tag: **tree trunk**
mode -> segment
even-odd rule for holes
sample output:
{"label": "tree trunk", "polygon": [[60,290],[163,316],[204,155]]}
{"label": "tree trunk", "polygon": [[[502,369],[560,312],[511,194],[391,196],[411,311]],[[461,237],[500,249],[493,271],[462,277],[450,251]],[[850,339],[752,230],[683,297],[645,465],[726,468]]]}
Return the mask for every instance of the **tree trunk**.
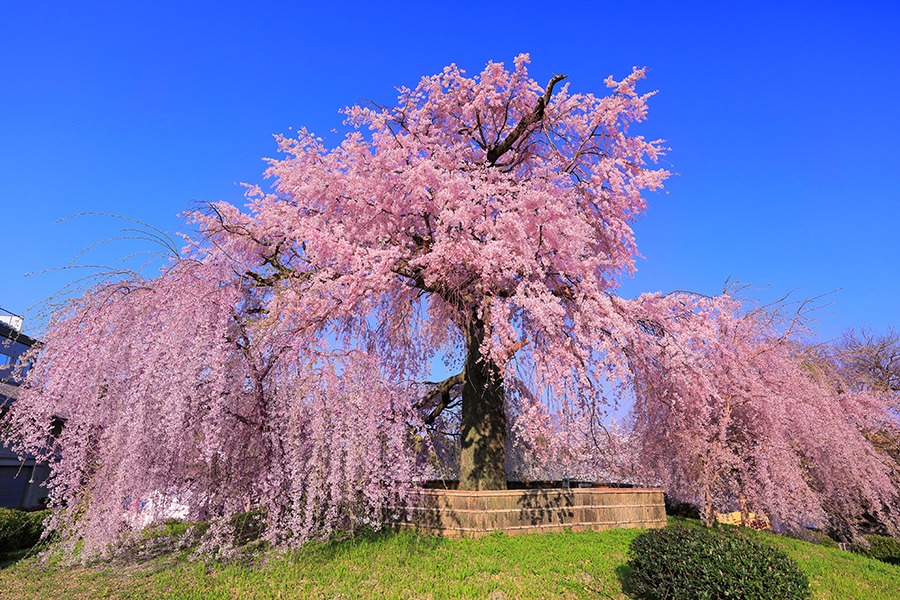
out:
{"label": "tree trunk", "polygon": [[704,492],[704,494],[703,519],[705,527],[711,527],[716,526],[717,520],[711,493],[709,487],[707,487]]}
{"label": "tree trunk", "polygon": [[740,512],[740,525],[743,527],[750,527],[751,525],[749,517],[749,510],[745,495],[744,495],[743,491],[740,491],[738,497]]}
{"label": "tree trunk", "polygon": [[495,490],[507,488],[505,464],[505,444],[506,422],[502,373],[499,367],[480,353],[480,346],[484,338],[485,326],[482,321],[477,321],[466,330],[467,354],[465,365],[465,379],[462,392],[460,443],[461,449],[459,490]]}

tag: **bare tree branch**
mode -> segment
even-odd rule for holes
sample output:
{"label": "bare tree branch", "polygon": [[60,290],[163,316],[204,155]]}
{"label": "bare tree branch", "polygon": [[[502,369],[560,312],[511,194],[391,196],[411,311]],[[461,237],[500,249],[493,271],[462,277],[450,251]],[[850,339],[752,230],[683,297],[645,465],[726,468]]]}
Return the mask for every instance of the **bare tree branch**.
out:
{"label": "bare tree branch", "polygon": [[418,402],[414,406],[418,409],[424,408],[435,396],[440,395],[441,400],[424,420],[424,425],[431,425],[439,415],[453,403],[451,392],[455,386],[462,385],[465,381],[465,375],[463,371],[446,379],[438,384],[433,388]]}
{"label": "bare tree branch", "polygon": [[538,99],[531,113],[523,117],[509,135],[498,145],[492,146],[487,153],[487,158],[491,165],[495,164],[497,160],[511,148],[527,130],[533,124],[539,122],[543,119],[545,107],[549,104],[553,89],[556,84],[568,76],[562,75],[555,75],[548,84],[542,97]]}

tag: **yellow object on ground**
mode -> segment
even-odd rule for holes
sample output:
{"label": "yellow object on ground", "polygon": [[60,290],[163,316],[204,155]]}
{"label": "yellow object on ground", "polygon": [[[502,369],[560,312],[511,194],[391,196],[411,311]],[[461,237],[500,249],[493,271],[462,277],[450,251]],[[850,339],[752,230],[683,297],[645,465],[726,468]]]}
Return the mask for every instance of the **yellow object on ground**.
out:
{"label": "yellow object on ground", "polygon": [[[764,514],[748,513],[748,526],[754,529],[759,530],[769,529],[771,526],[769,520]],[[716,513],[716,520],[721,523],[739,526],[741,525],[741,515],[740,511],[726,513]]]}

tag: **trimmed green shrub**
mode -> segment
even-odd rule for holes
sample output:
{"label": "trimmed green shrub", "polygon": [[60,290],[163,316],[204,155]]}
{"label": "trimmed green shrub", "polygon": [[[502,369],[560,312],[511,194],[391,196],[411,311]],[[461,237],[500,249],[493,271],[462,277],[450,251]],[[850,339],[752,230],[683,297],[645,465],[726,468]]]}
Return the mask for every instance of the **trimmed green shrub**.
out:
{"label": "trimmed green shrub", "polygon": [[810,597],[808,578],[784,552],[752,541],[733,532],[700,528],[686,528],[679,526],[671,526],[663,529],[650,530],[641,534],[632,541],[629,552],[630,582],[632,590],[640,597],[652,600],[799,600]]}
{"label": "trimmed green shrub", "polygon": [[0,508],[0,555],[17,550],[28,548],[38,543],[43,529],[43,521],[50,515],[49,511],[27,512],[19,510]]}
{"label": "trimmed green shrub", "polygon": [[855,544],[851,546],[850,550],[855,553],[891,564],[900,565],[900,539],[896,538],[878,535],[865,535],[864,537],[871,546],[867,549]]}

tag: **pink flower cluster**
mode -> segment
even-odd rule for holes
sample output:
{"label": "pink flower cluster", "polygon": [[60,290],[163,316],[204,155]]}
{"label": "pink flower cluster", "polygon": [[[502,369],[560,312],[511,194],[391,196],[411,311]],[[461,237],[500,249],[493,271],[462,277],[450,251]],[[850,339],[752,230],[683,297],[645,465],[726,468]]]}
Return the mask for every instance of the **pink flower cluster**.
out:
{"label": "pink flower cluster", "polygon": [[[72,544],[83,540],[82,559],[111,551],[123,535],[164,518],[211,519],[214,533],[225,533],[230,516],[251,509],[261,509],[268,525],[266,536],[273,542],[295,544],[365,524],[379,526],[386,508],[400,504],[420,469],[406,431],[416,420],[401,389],[381,376],[383,370],[362,352],[327,353],[253,312],[253,289],[232,280],[217,264],[184,260],[154,280],[121,282],[93,290],[52,322],[24,388],[9,417],[16,448],[52,462],[51,499],[59,511],[56,523]],[[49,424],[55,416],[66,420],[58,439],[50,435]]]}

